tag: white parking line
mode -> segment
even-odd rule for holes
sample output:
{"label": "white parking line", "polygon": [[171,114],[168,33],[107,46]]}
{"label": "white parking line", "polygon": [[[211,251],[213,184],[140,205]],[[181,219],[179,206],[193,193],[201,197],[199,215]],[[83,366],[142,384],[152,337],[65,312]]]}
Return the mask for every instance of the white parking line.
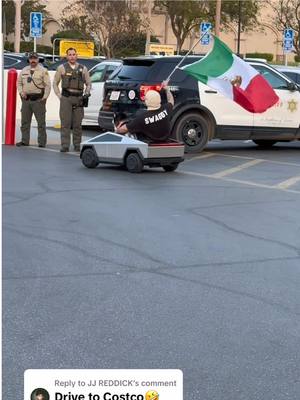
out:
{"label": "white parking line", "polygon": [[204,177],[205,178],[221,180],[223,181],[237,183],[249,186],[253,186],[255,187],[268,189],[285,191],[286,192],[300,194],[300,191],[283,188],[278,187],[259,183],[251,182],[253,181],[242,180],[230,178],[222,177],[218,177],[214,175],[204,174],[192,171],[183,171],[181,170],[177,173],[184,174],[194,176]]}
{"label": "white parking line", "polygon": [[[208,153],[213,155],[226,157],[243,159],[247,160],[259,160],[271,163],[290,166],[295,166],[300,167],[300,164],[288,162],[280,161],[276,161],[268,159],[259,158],[246,156],[242,156],[229,154],[222,153],[208,152],[205,151],[204,153]],[[198,158],[199,157],[195,157],[190,159],[189,160],[189,161],[193,161],[193,160]]]}
{"label": "white parking line", "polygon": [[252,160],[250,161],[235,167],[224,170],[214,174],[212,174],[212,177],[219,178],[220,178],[233,174],[242,170],[258,164],[264,161],[257,159],[256,160]]}
{"label": "white parking line", "polygon": [[296,177],[292,177],[274,186],[275,187],[281,189],[286,189],[300,181],[300,176],[294,176]]}

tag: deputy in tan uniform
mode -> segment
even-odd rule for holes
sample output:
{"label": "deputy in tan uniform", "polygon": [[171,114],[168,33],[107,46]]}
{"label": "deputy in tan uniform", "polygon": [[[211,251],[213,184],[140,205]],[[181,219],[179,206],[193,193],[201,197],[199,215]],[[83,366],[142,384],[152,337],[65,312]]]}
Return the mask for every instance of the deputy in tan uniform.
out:
{"label": "deputy in tan uniform", "polygon": [[[82,134],[82,128],[81,124],[84,116],[83,103],[83,95],[88,96],[90,95],[91,83],[89,73],[86,67],[77,63],[77,53],[75,48],[69,48],[66,53],[68,62],[58,67],[54,78],[53,87],[56,94],[60,100],[61,137],[61,152],[68,152],[70,146],[71,126],[73,130],[73,145],[75,151],[80,151],[80,145]],[[61,93],[58,86],[61,80]]]}
{"label": "deputy in tan uniform", "polygon": [[51,84],[48,72],[46,68],[39,64],[39,58],[37,53],[33,52],[29,54],[29,64],[31,65],[24,67],[18,77],[17,87],[22,100],[21,117],[21,124],[22,140],[15,145],[20,146],[28,146],[30,141],[30,129],[33,113],[37,121],[38,127],[38,143],[39,147],[45,147],[47,142],[46,125],[46,102],[51,90]]}

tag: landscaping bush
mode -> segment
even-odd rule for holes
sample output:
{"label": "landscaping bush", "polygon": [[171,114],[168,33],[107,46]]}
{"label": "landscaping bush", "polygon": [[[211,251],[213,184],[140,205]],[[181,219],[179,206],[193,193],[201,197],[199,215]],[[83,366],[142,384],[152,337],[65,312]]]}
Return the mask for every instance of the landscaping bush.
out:
{"label": "landscaping bush", "polygon": [[269,62],[272,62],[273,58],[273,54],[271,53],[262,53],[257,52],[253,53],[246,53],[246,58],[259,58],[266,59],[268,63]]}

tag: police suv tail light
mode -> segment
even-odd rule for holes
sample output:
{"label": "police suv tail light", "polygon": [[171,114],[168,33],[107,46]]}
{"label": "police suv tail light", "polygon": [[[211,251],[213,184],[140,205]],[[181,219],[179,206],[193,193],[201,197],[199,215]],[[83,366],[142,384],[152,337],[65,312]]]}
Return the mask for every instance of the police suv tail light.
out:
{"label": "police suv tail light", "polygon": [[145,100],[145,96],[147,92],[147,91],[152,90],[156,90],[154,91],[160,92],[160,91],[162,87],[159,83],[159,85],[141,85],[140,88],[140,98],[143,102]]}

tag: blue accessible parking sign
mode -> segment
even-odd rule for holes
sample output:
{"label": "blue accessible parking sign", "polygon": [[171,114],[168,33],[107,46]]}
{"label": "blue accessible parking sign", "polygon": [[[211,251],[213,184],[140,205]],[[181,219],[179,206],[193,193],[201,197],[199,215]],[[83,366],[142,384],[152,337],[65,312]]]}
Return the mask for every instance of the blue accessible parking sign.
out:
{"label": "blue accessible parking sign", "polygon": [[293,47],[294,32],[293,29],[286,29],[284,30],[283,39],[283,49],[285,53],[290,52],[292,51]]}
{"label": "blue accessible parking sign", "polygon": [[[202,36],[207,30],[211,30],[212,26],[213,25],[209,22],[202,22],[200,25],[200,36]],[[207,34],[202,37],[200,42],[201,42],[202,45],[209,45],[211,37],[209,31]]]}
{"label": "blue accessible parking sign", "polygon": [[40,12],[31,12],[30,15],[30,36],[33,37],[42,37],[42,13]]}

